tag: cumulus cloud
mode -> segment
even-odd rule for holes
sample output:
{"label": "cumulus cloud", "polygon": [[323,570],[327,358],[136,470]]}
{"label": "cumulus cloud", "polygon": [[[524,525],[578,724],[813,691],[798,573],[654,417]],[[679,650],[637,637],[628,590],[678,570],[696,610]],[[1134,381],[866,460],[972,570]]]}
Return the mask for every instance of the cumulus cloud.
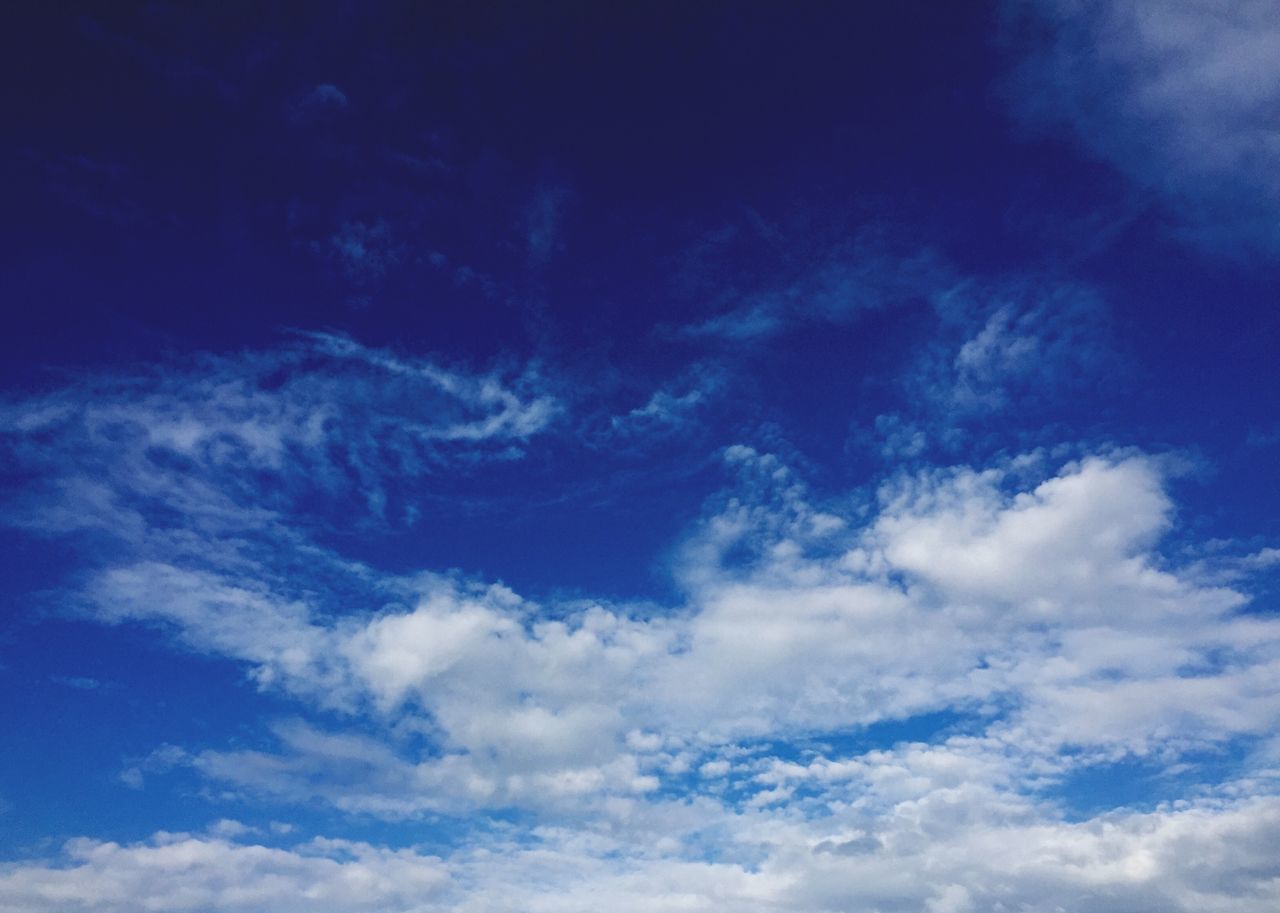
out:
{"label": "cumulus cloud", "polygon": [[[296,727],[277,731],[278,750],[194,753],[192,765],[215,779],[275,795],[324,801],[392,818],[474,806],[597,807],[605,796],[642,796],[696,767],[707,782],[728,774],[740,801],[770,802],[782,785],[756,778],[768,757],[725,767],[719,751],[757,739],[803,739],[947,710],[1037,776],[1008,782],[1019,789],[1048,785],[1074,767],[1155,754],[1167,757],[1261,735],[1280,718],[1280,626],[1265,617],[1238,614],[1247,599],[1237,591],[1182,578],[1153,549],[1172,520],[1159,461],[1137,454],[1089,457],[1023,487],[1031,458],[981,471],[963,467],[896,477],[882,487],[871,519],[815,507],[803,484],[777,458],[739,446],[728,457],[744,469],[744,488],[707,518],[685,547],[688,606],[657,615],[599,603],[553,612],[502,587],[429,576],[401,583],[397,602],[379,612],[331,617],[298,598],[157,564],[110,568],[86,592],[99,620],[162,623],[190,647],[245,662],[258,685],[291,693],[315,705],[382,720],[384,741]],[[394,743],[393,727],[408,722],[437,746],[426,758]]]}
{"label": "cumulus cloud", "polygon": [[1225,4],[1192,0],[1022,0],[1009,5],[1019,50],[1030,48],[1011,86],[1017,107],[1035,122],[1065,125],[1088,152],[1110,163],[1145,188],[1159,192],[1187,217],[1200,237],[1227,248],[1242,241],[1274,248],[1280,237],[1275,228],[1280,201],[1280,134],[1275,115],[1280,98],[1280,8],[1267,0]]}

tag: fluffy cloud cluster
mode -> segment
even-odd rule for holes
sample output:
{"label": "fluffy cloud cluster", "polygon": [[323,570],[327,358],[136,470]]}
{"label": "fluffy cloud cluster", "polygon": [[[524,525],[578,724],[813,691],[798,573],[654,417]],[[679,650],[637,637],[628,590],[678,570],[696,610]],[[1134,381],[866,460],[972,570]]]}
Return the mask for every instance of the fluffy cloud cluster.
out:
{"label": "fluffy cloud cluster", "polygon": [[987,739],[964,748],[1028,765],[1018,788],[1054,780],[1072,767],[1164,753],[1168,757],[1266,734],[1280,715],[1280,624],[1245,612],[1240,592],[1177,575],[1151,550],[1172,516],[1157,460],[1135,454],[1085,458],[1034,484],[1017,486],[1018,476],[1038,471],[1034,455],[984,472],[960,468],[898,478],[883,486],[874,518],[864,522],[811,506],[802,487],[776,458],[737,447],[729,455],[745,472],[744,490],[711,515],[685,548],[686,605],[659,612],[590,603],[548,610],[501,587],[430,576],[394,583],[407,605],[331,618],[309,607],[304,596],[154,561],[112,568],[96,578],[86,594],[100,620],[161,622],[191,648],[244,661],[262,687],[281,688],[311,703],[393,724],[409,721],[436,740],[441,753],[416,759],[370,736],[326,734],[299,723],[276,731],[283,753],[201,751],[183,759],[207,775],[253,791],[326,802],[391,818],[477,806],[597,807],[602,798],[643,796],[700,768],[703,781],[683,789],[722,789],[727,776],[740,799],[765,803],[780,784],[762,778],[763,760],[736,748],[763,739],[800,739],[943,711],[956,714]]}
{"label": "fluffy cloud cluster", "polygon": [[390,850],[353,842],[320,838],[286,849],[210,836],[159,834],[149,842],[129,845],[74,839],[56,862],[23,864],[0,871],[0,909],[6,913],[58,911],[309,911],[377,910],[392,913],[515,911],[586,913],[603,908],[630,913],[685,910],[782,911],[926,910],[937,913],[995,910],[1053,911],[1076,907],[1116,913],[1138,909],[1264,913],[1280,901],[1274,845],[1280,837],[1280,806],[1274,798],[1232,801],[1210,800],[1074,824],[1037,818],[1035,810],[1016,800],[997,801],[961,788],[938,788],[926,797],[898,802],[870,833],[854,825],[848,808],[837,808],[824,822],[802,821],[780,814],[750,813],[735,818],[735,846],[719,847],[746,860],[708,861],[673,852],[668,838],[657,846],[640,842],[654,822],[638,822],[612,833],[585,834],[544,828],[532,846],[500,838],[443,859],[412,849]]}

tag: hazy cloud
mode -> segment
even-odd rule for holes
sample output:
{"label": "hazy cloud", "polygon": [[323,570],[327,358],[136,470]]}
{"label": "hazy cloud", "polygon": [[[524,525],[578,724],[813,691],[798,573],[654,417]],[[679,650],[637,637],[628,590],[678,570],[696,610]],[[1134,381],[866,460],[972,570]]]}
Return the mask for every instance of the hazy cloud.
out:
{"label": "hazy cloud", "polygon": [[1140,185],[1160,193],[1189,221],[1193,232],[1213,246],[1230,249],[1242,242],[1273,248],[1280,239],[1275,227],[1280,201],[1280,133],[1275,114],[1280,101],[1280,8],[1267,0],[1223,4],[1193,0],[1083,0],[1021,0],[1008,5],[1018,52],[1030,48],[1011,85],[1015,106],[1035,122],[1066,126],[1085,150],[1110,163]]}

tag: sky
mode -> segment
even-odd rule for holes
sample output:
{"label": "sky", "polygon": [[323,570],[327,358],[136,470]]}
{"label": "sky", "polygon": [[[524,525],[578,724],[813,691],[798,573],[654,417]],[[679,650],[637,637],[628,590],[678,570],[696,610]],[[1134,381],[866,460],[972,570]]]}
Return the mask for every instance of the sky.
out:
{"label": "sky", "polygon": [[1280,907],[1280,410],[1280,7],[1269,0],[911,0],[901,3],[25,4],[4,29],[0,418],[0,913],[476,913],[1270,912]]}

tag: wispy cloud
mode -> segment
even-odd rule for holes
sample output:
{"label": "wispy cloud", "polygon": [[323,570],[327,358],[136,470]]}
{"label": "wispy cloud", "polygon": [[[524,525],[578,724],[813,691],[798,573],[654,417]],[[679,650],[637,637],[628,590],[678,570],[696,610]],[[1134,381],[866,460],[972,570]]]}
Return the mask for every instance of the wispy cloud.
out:
{"label": "wispy cloud", "polygon": [[290,115],[295,123],[309,125],[320,123],[337,115],[347,109],[349,104],[348,95],[337,86],[331,83],[319,83],[295,101],[291,106]]}
{"label": "wispy cloud", "polygon": [[1204,3],[1197,0],[1142,0],[1138,2],[1034,0],[1009,4],[1019,52],[1031,48],[1010,86],[1018,109],[1037,122],[1063,125],[1072,131],[1080,145],[1145,187],[1157,191],[1189,220],[1192,232],[1215,247],[1229,250],[1242,243],[1273,248],[1280,240],[1275,228],[1280,201],[1280,148],[1274,114],[1280,93],[1280,9],[1266,0],[1227,4]]}
{"label": "wispy cloud", "polygon": [[404,246],[396,244],[385,220],[377,220],[370,223],[358,221],[346,222],[323,244],[313,243],[313,251],[332,260],[336,265],[341,275],[357,289],[369,289],[382,280],[390,269],[401,260],[405,253]]}
{"label": "wispy cloud", "polygon": [[0,412],[0,435],[18,462],[41,476],[45,487],[18,509],[26,526],[54,531],[93,527],[138,540],[146,528],[176,522],[191,529],[251,529],[296,506],[298,496],[360,497],[375,515],[385,514],[395,481],[427,477],[446,465],[520,456],[527,441],[550,425],[559,409],[532,372],[508,379],[494,373],[472,374],[362,346],[346,337],[312,333],[281,349],[196,358],[138,369],[137,373],[85,377],[66,388],[40,397],[6,402]]}
{"label": "wispy cloud", "polygon": [[854,433],[852,442],[876,451],[889,462],[914,461],[943,454],[952,459],[967,452],[978,438],[999,427],[994,446],[1022,448],[1042,443],[1035,431],[1071,412],[1074,404],[1107,386],[1120,383],[1129,369],[1113,346],[1110,309],[1095,290],[1075,283],[1008,278],[994,281],[954,280],[929,294],[932,328],[901,375],[897,410],[882,413]]}
{"label": "wispy cloud", "polygon": [[789,328],[815,324],[848,324],[870,311],[921,300],[949,281],[951,271],[937,255],[927,250],[903,251],[873,227],[849,230],[843,237],[815,239],[802,234],[799,238],[787,238],[785,230],[754,217],[708,237],[690,255],[682,273],[685,294],[706,294],[711,300],[702,306],[713,313],[673,330],[675,337],[696,340],[718,339],[739,343],[763,340]]}
{"label": "wispy cloud", "polygon": [[1069,284],[959,282],[930,296],[940,324],[910,382],[917,385],[916,393],[951,418],[1004,411],[1012,406],[1043,408],[1047,401],[1091,386],[1094,375],[1110,356],[1109,313],[1098,295],[1088,288]]}
{"label": "wispy cloud", "polygon": [[622,413],[608,416],[606,428],[586,431],[588,442],[614,449],[643,448],[665,440],[687,434],[696,429],[701,419],[730,386],[729,372],[714,364],[698,362],[678,376],[652,392],[645,401]]}
{"label": "wispy cloud", "polygon": [[537,187],[525,211],[523,220],[529,261],[534,266],[545,264],[563,244],[562,233],[565,207],[570,199],[570,192],[565,186],[544,182]]}

